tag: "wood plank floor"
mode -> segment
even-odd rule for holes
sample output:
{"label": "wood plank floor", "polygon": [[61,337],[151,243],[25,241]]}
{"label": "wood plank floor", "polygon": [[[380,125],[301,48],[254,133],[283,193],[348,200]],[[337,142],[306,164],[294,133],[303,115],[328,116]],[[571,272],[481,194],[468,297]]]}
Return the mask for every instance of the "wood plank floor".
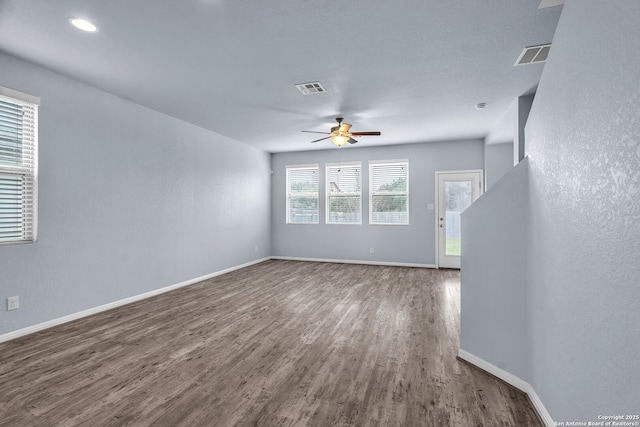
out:
{"label": "wood plank floor", "polygon": [[0,425],[5,426],[294,426],[541,426],[525,395],[455,358],[459,345],[459,275],[456,271],[284,261],[268,261],[175,291],[0,344]]}

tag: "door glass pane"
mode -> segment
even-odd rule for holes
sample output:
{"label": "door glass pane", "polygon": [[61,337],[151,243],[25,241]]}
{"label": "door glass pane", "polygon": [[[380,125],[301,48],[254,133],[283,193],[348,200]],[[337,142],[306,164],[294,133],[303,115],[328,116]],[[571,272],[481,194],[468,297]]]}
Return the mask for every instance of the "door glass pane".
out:
{"label": "door glass pane", "polygon": [[460,214],[471,204],[472,198],[472,192],[471,181],[461,181],[459,182],[449,181],[445,183],[445,211],[446,217],[445,221],[446,229],[446,255],[460,256],[461,250]]}

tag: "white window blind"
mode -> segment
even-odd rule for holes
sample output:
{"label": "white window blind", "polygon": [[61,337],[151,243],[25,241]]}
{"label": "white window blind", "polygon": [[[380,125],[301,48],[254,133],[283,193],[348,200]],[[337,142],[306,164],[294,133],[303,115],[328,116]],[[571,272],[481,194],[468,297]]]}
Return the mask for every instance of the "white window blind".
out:
{"label": "white window blind", "polygon": [[36,217],[37,209],[36,205],[37,185],[37,138],[38,104],[30,101],[37,99],[28,95],[24,95],[29,101],[17,98],[20,94],[12,90],[0,87],[0,244],[35,241],[37,233]]}
{"label": "white window blind", "polygon": [[369,163],[370,171],[370,195],[369,199],[370,213],[369,224],[394,225],[409,225],[409,176],[408,171],[409,167],[408,160],[395,160],[393,161],[377,161]]}
{"label": "white window blind", "polygon": [[319,169],[318,165],[306,165],[304,166],[286,166],[286,173],[287,196],[286,215],[286,224],[319,224],[319,210],[318,206],[319,192]]}
{"label": "white window blind", "polygon": [[326,224],[361,224],[361,180],[361,163],[326,164]]}

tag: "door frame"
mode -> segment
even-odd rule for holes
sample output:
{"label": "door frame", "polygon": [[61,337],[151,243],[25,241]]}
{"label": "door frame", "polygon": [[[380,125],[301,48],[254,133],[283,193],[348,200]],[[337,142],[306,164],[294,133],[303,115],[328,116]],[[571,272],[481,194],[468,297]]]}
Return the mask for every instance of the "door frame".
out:
{"label": "door frame", "polygon": [[435,240],[435,265],[438,270],[440,267],[440,245],[439,224],[440,194],[439,183],[441,175],[454,174],[460,174],[475,173],[479,174],[479,189],[478,198],[484,194],[484,169],[471,169],[469,170],[449,170],[435,171],[435,213],[434,218]]}

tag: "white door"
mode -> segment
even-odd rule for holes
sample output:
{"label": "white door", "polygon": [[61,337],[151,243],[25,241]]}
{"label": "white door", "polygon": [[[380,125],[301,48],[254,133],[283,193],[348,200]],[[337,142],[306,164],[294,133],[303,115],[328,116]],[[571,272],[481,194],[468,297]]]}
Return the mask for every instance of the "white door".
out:
{"label": "white door", "polygon": [[446,171],[436,172],[437,212],[436,221],[438,254],[437,263],[438,268],[460,268],[461,246],[461,227],[460,214],[480,196],[482,191],[482,171],[477,169],[472,171]]}

